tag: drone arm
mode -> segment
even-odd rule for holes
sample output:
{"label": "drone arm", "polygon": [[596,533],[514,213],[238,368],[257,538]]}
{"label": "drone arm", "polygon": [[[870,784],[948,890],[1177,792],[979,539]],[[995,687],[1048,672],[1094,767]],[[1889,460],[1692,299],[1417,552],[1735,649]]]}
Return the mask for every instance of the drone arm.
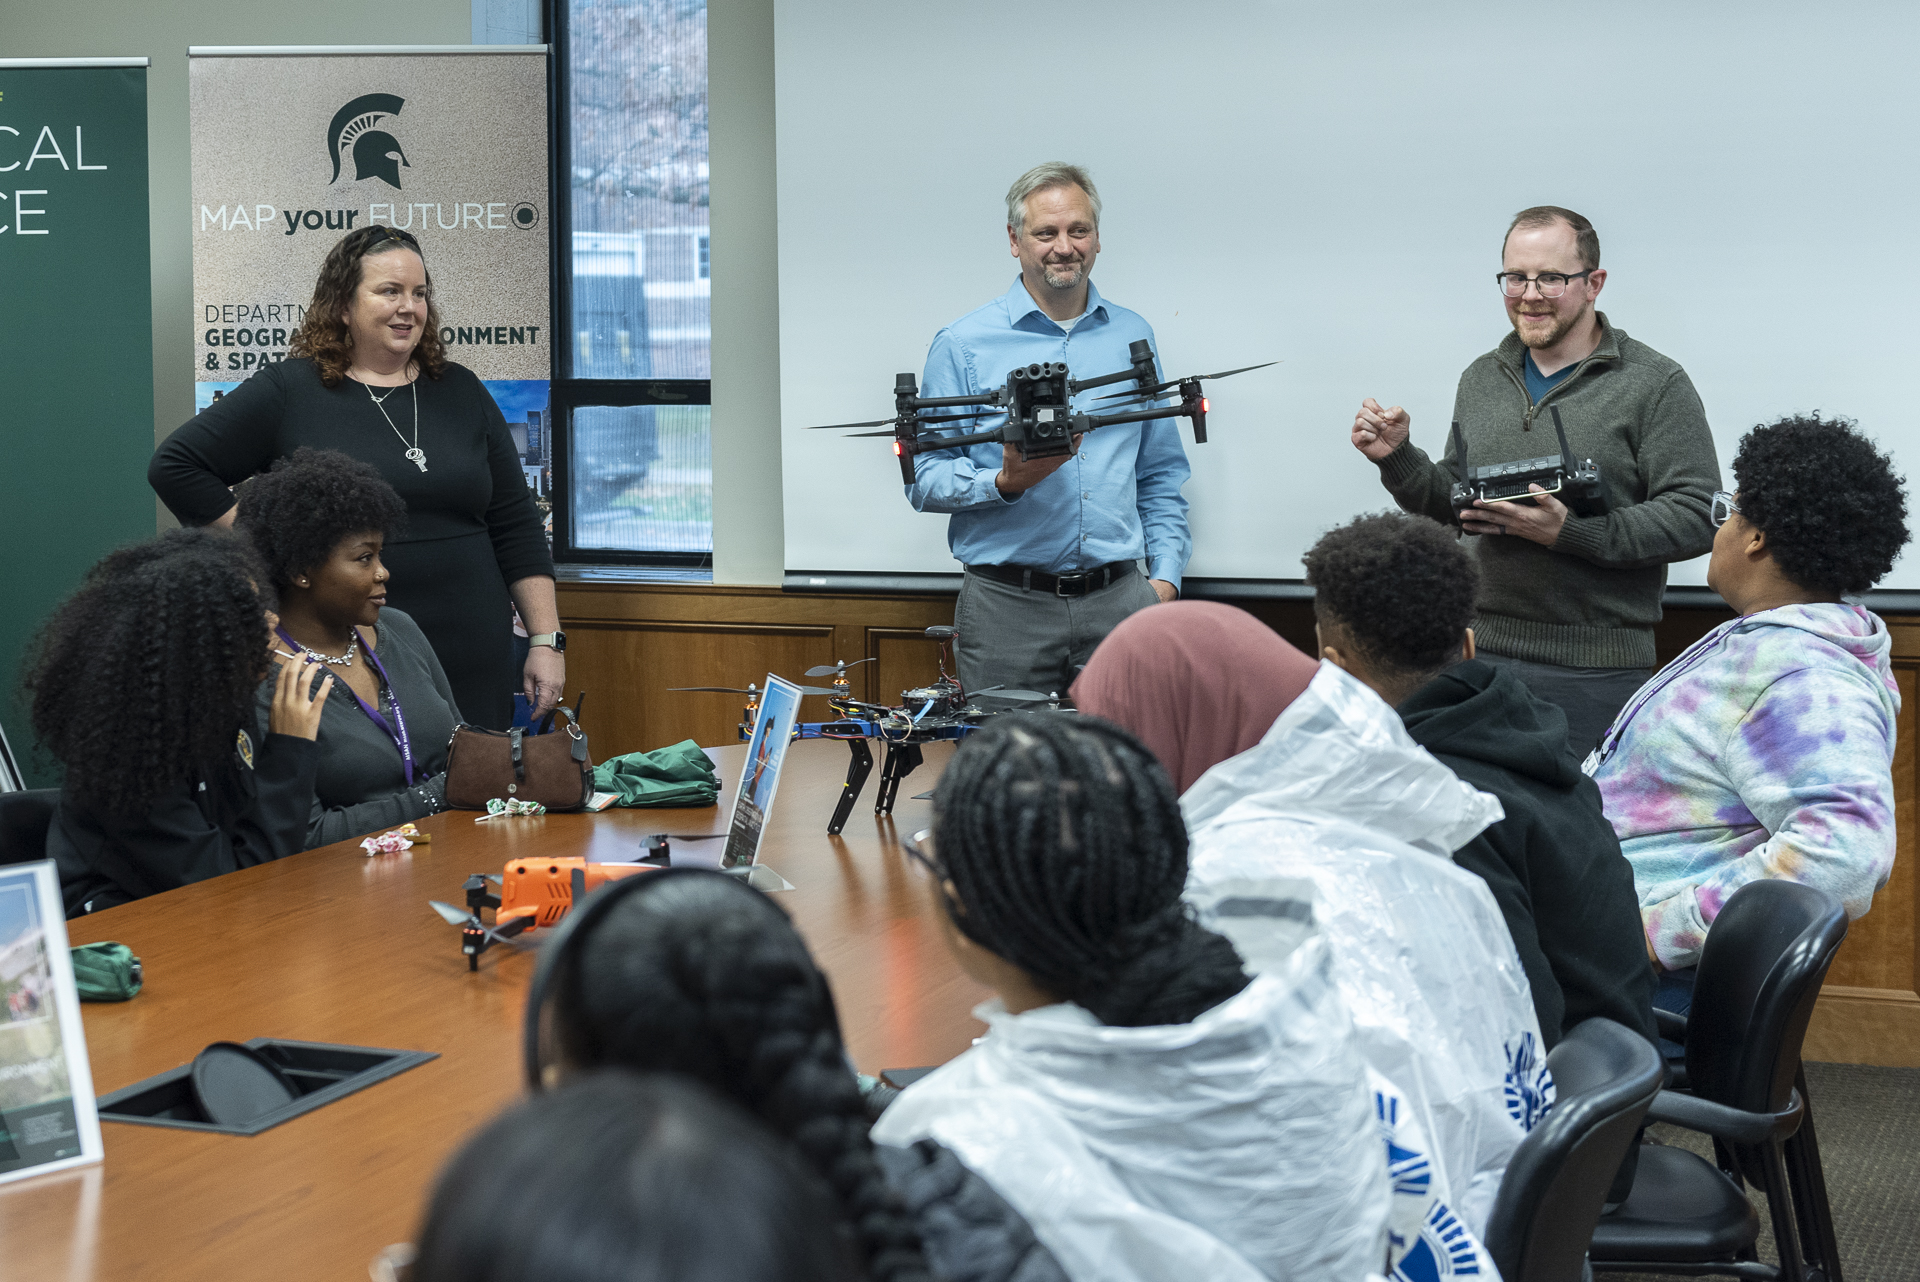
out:
{"label": "drone arm", "polygon": [[1133,380],[1143,389],[1155,386],[1159,380],[1159,371],[1151,344],[1146,340],[1135,340],[1130,345],[1130,365],[1127,369],[1087,379],[1070,379],[1068,386],[1069,395],[1076,395],[1083,390]]}
{"label": "drone arm", "polygon": [[998,406],[1003,404],[1004,389],[996,389],[992,391],[975,395],[957,396],[926,397],[914,396],[912,400],[912,407],[916,409],[963,406]]}
{"label": "drone arm", "polygon": [[1173,417],[1194,417],[1199,411],[1197,406],[1173,405],[1146,409],[1106,414],[1076,414],[1073,418],[1073,430],[1076,434],[1093,431],[1101,427]]}

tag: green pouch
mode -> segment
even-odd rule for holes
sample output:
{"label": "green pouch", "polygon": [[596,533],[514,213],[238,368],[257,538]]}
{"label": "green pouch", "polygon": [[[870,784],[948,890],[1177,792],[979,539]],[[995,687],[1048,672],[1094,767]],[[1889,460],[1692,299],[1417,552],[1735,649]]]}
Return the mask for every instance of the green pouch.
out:
{"label": "green pouch", "polygon": [[70,954],[79,996],[83,1001],[125,1001],[138,994],[142,986],[142,968],[140,960],[123,944],[116,942],[99,942],[70,948]]}

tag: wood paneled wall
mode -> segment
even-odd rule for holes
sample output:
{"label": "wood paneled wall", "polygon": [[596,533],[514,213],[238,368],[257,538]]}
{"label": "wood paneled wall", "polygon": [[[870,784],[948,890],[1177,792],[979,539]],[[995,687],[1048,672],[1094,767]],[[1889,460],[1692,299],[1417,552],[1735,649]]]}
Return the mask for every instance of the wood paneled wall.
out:
{"label": "wood paneled wall", "polygon": [[[890,596],[787,593],[778,589],[562,582],[559,605],[569,638],[569,688],[590,693],[584,717],[597,759],[691,739],[705,747],[737,742],[743,698],[729,694],[668,692],[673,686],[761,684],[769,671],[807,685],[827,682],[802,675],[815,664],[873,659],[856,670],[854,689],[870,700],[895,703],[901,690],[924,684],[937,676],[937,646],[923,636],[927,626],[952,622],[954,597],[943,594]],[[1915,818],[1920,795],[1920,619],[1891,619],[1903,702],[1896,760],[1898,847],[1894,873],[1867,916],[1855,922],[1833,968],[1807,1036],[1807,1059],[1920,1067],[1920,895],[1915,892]],[[1656,636],[1662,663],[1729,616],[1724,609],[1670,609]],[[1308,653],[1314,646],[1312,608],[1303,601],[1236,601]],[[828,714],[823,698],[803,702],[802,718],[823,720]]]}

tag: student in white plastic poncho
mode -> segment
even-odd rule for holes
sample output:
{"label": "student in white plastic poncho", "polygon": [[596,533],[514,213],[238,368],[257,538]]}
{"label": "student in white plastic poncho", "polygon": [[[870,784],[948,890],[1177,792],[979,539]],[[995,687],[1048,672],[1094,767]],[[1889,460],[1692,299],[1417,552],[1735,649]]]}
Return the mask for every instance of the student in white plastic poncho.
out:
{"label": "student in white plastic poncho", "polygon": [[1554,1098],[1528,986],[1503,918],[1484,881],[1452,863],[1451,853],[1503,815],[1497,799],[1470,788],[1410,739],[1394,709],[1337,666],[1315,663],[1244,611],[1213,603],[1178,602],[1139,611],[1105,640],[1072,688],[1077,707],[1139,734],[1175,780],[1193,844],[1187,897],[1205,923],[1234,941],[1253,973],[1264,974],[1289,955],[1293,916],[1308,917],[1328,936],[1335,980],[1356,1025],[1365,1059],[1404,1092],[1435,1151],[1435,1193],[1477,1233],[1483,1229],[1511,1152]]}
{"label": "student in white plastic poncho", "polygon": [[[1431,1209],[1425,1147],[1390,1086],[1368,1074],[1329,974],[1326,942],[1296,925],[1293,951],[1268,973],[1250,980],[1229,941],[1197,924],[1179,898],[1187,875],[1186,838],[1170,782],[1140,743],[1111,725],[1045,715],[1001,720],[969,739],[953,757],[936,794],[934,827],[919,846],[961,966],[1000,995],[976,1011],[991,1029],[974,1048],[905,1091],[874,1126],[874,1139],[897,1145],[934,1137],[995,1186],[1077,1282],[1356,1282],[1391,1267],[1389,1225],[1405,1243]],[[1491,1269],[1464,1233],[1464,1263]]]}

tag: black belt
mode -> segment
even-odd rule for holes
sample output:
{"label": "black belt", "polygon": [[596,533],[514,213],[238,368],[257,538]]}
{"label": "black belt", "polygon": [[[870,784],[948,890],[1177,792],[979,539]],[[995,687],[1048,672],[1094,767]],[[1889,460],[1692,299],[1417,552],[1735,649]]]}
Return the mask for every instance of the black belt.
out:
{"label": "black belt", "polygon": [[1080,597],[1102,589],[1136,571],[1138,567],[1134,561],[1121,561],[1098,566],[1086,571],[1057,576],[1019,565],[969,565],[966,571],[993,581],[1028,590],[1036,590],[1062,597]]}

